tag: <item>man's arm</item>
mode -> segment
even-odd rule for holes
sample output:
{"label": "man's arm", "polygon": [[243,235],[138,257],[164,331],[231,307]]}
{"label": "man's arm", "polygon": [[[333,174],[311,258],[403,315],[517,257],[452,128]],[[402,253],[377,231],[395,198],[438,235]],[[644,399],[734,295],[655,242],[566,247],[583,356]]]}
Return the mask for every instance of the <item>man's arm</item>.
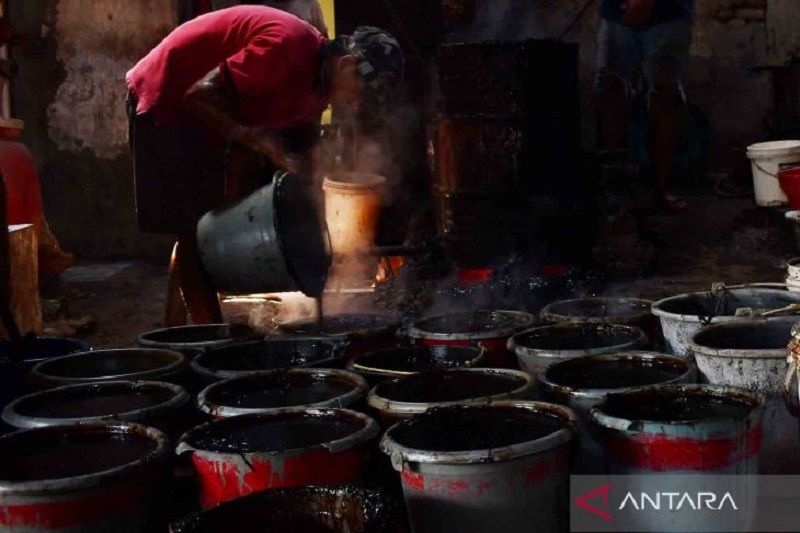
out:
{"label": "man's arm", "polygon": [[206,126],[226,139],[237,142],[257,152],[264,154],[278,166],[291,171],[295,171],[293,159],[286,154],[276,136],[259,128],[242,125],[235,115],[234,106],[236,101],[235,90],[225,78],[219,68],[215,68],[190,88],[184,96],[185,105],[190,112],[206,124]]}

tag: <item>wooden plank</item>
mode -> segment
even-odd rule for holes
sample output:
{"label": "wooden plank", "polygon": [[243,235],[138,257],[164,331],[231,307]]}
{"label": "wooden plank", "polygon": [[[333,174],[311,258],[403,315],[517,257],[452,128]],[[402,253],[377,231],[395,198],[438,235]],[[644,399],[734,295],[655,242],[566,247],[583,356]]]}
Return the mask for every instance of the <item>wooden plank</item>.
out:
{"label": "wooden plank", "polygon": [[[38,277],[37,240],[33,224],[9,225],[10,284],[11,292],[10,306],[22,335],[28,332],[42,332],[42,315]],[[6,336],[4,328],[0,324],[0,335]]]}

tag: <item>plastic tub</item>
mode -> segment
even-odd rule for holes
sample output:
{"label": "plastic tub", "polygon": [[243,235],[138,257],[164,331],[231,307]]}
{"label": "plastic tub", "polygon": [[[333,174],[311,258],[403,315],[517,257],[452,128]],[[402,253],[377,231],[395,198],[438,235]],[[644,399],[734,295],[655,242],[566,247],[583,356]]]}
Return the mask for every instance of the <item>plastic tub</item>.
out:
{"label": "plastic tub", "polygon": [[574,435],[575,416],[565,407],[539,402],[500,402],[486,406],[459,406],[436,409],[397,424],[388,430],[381,441],[381,449],[389,456],[394,467],[400,474],[412,531],[505,532],[560,531],[568,529],[567,520],[569,473],[569,445]]}
{"label": "plastic tub", "polygon": [[352,407],[366,397],[368,389],[366,381],[357,374],[343,370],[298,368],[282,371],[264,372],[221,381],[209,386],[198,395],[197,403],[200,410],[216,418],[223,418],[245,414],[270,412],[289,407],[330,407],[345,408]]}
{"label": "plastic tub", "polygon": [[335,485],[349,482],[362,472],[366,462],[370,441],[378,435],[379,429],[375,421],[363,414],[344,409],[287,408],[276,412],[261,414],[249,414],[222,419],[196,427],[182,436],[175,452],[179,454],[190,453],[197,477],[201,506],[206,509],[220,503],[265,489],[320,485]]}
{"label": "plastic tub", "polygon": [[508,339],[508,349],[515,353],[520,367],[533,376],[537,376],[553,363],[581,356],[620,352],[644,347],[647,343],[647,336],[641,329],[631,326],[611,324],[577,323],[571,323],[536,327],[519,333]]}
{"label": "plastic tub", "polygon": [[778,180],[778,174],[782,166],[792,166],[800,164],[800,140],[782,140],[754,144],[747,147],[747,156],[751,161],[756,205],[762,206],[778,206],[787,204],[787,197],[782,189]]}

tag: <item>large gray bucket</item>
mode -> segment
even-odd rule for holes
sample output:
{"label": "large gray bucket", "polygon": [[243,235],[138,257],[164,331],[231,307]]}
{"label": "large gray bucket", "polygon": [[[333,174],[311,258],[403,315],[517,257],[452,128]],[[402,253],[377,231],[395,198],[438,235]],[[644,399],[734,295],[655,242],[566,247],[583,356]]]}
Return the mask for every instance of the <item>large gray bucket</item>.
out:
{"label": "large gray bucket", "polygon": [[797,456],[800,442],[796,423],[784,404],[783,395],[783,383],[788,366],[786,348],[791,339],[791,330],[798,317],[781,317],[769,319],[753,319],[706,327],[694,335],[688,345],[689,351],[695,358],[702,381],[714,384],[739,387],[763,394],[767,401],[764,412],[764,436],[761,471],[766,474],[800,474],[800,460]]}
{"label": "large gray bucket", "polygon": [[253,192],[250,196],[204,215],[197,225],[197,239],[204,267],[220,290],[243,293],[295,291],[299,290],[310,296],[320,296],[324,287],[331,260],[326,225],[313,201],[311,189],[304,186],[300,177],[284,173],[276,173],[273,182]]}

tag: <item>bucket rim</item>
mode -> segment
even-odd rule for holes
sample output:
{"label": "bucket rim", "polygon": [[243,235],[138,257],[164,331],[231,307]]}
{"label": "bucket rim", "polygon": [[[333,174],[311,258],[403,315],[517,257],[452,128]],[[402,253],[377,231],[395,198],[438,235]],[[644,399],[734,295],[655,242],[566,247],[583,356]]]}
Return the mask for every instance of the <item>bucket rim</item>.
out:
{"label": "bucket rim", "polygon": [[[317,368],[292,368],[284,370],[278,369],[270,371],[257,372],[246,375],[219,381],[206,387],[198,394],[196,403],[200,411],[213,416],[223,418],[253,413],[266,413],[290,407],[316,407],[347,408],[365,396],[369,389],[365,379],[361,376],[354,372],[339,369]],[[303,375],[322,378],[331,377],[336,377],[348,382],[353,386],[352,390],[330,399],[314,403],[275,407],[238,407],[216,403],[211,398],[218,390],[230,387],[234,387],[238,384],[268,378],[278,374]]]}
{"label": "bucket rim", "polygon": [[798,223],[800,223],[800,210],[790,210],[784,213],[784,215],[785,219]]}
{"label": "bucket rim", "polygon": [[[552,359],[559,359],[606,353],[612,353],[624,351],[647,345],[648,339],[647,335],[642,328],[633,325],[589,322],[567,322],[537,326],[521,331],[510,337],[507,342],[507,349],[513,353],[519,359],[537,358]],[[623,330],[630,334],[630,340],[620,344],[583,349],[562,349],[532,348],[524,346],[517,342],[520,337],[535,331],[546,329],[571,329],[582,326],[595,328],[600,327],[612,329]]]}
{"label": "bucket rim", "polygon": [[[35,344],[36,340],[55,341],[65,341],[76,346],[75,350],[62,355],[56,356],[28,357],[19,362],[22,364],[33,364],[61,356],[93,351],[92,345],[85,340],[73,337],[65,337],[46,335],[36,335],[33,341]],[[4,363],[13,362],[9,357],[0,357],[0,364]],[[0,344],[6,343],[12,340],[8,337],[1,337]]]}
{"label": "bucket rim", "polygon": [[301,336],[305,338],[314,338],[335,340],[374,337],[389,334],[395,331],[400,327],[401,323],[400,319],[387,313],[342,313],[335,315],[326,318],[343,317],[369,317],[383,323],[372,328],[368,327],[361,328],[357,328],[351,331],[327,334],[323,333],[317,334],[309,334],[301,332],[303,327],[312,326],[316,324],[316,320],[312,318],[307,318],[300,320],[279,320],[278,317],[273,318],[273,323],[287,338],[291,338],[295,336]]}
{"label": "bucket rim", "polygon": [[[383,187],[387,181],[386,177],[375,173],[352,171],[345,171],[341,172],[334,172],[326,175],[323,179],[322,186],[324,190],[328,190],[343,191],[352,194],[368,194],[375,190]],[[359,176],[364,178],[364,181],[360,182],[336,180],[335,177],[351,177],[353,176]]]}
{"label": "bucket rim", "polygon": [[796,152],[800,153],[800,140],[794,139],[781,140],[760,142],[749,145],[746,150],[748,158],[757,159],[772,157],[780,155],[788,155],[789,153]]}
{"label": "bucket rim", "polygon": [[674,355],[651,351],[640,351],[634,350],[632,351],[586,355],[555,362],[537,376],[538,385],[548,392],[586,398],[599,398],[606,394],[638,387],[623,386],[603,389],[597,388],[584,388],[556,383],[548,375],[551,371],[560,367],[576,365],[582,361],[591,360],[609,361],[620,360],[632,360],[636,359],[646,361],[660,359],[668,360],[678,365],[684,365],[686,370],[672,379],[648,386],[684,383],[696,375],[696,365],[687,359]]}
{"label": "bucket rim", "polygon": [[367,396],[367,402],[368,406],[382,413],[393,416],[407,416],[422,413],[433,407],[445,407],[468,404],[470,405],[492,403],[497,401],[516,398],[536,387],[532,375],[520,370],[497,368],[464,368],[459,369],[443,370],[437,372],[468,372],[502,374],[511,377],[519,378],[523,380],[520,386],[512,390],[492,395],[466,399],[438,402],[408,402],[391,400],[380,395],[380,390],[382,386],[415,376],[416,374],[400,377],[380,383],[373,387]]}
{"label": "bucket rim", "polygon": [[[699,394],[703,393],[717,395],[735,395],[749,402],[752,408],[745,419],[760,419],[767,399],[763,394],[747,389],[727,385],[707,384],[669,384],[646,387],[640,387],[618,392],[609,393],[591,408],[589,415],[590,420],[601,428],[636,433],[664,433],[657,428],[686,426],[691,427],[698,425],[698,420],[684,420],[660,421],[641,419],[635,420],[609,415],[603,411],[610,397],[636,396],[642,394],[665,392],[674,392],[683,394],[695,391]],[[740,420],[730,417],[721,417],[710,419],[704,419],[700,421],[705,425],[717,427],[721,429],[728,427],[729,422]]]}
{"label": "bucket rim", "polygon": [[697,357],[751,360],[786,359],[786,347],[763,349],[715,348],[697,343],[697,338],[715,331],[722,331],[736,328],[769,325],[774,325],[782,322],[793,323],[793,325],[789,330],[789,338],[787,344],[791,340],[794,330],[800,323],[800,316],[781,316],[765,318],[741,318],[736,321],[710,325],[702,328],[693,334],[687,342],[687,349]]}
{"label": "bucket rim", "polygon": [[155,428],[132,422],[119,422],[115,423],[98,423],[52,426],[18,430],[0,437],[0,443],[36,432],[43,433],[105,431],[109,433],[125,433],[136,432],[146,436],[156,443],[156,448],[143,457],[128,463],[97,472],[72,477],[16,482],[0,479],[0,497],[9,497],[57,493],[103,487],[112,482],[125,480],[139,472],[150,468],[156,463],[166,463],[171,453],[171,444],[166,434]]}
{"label": "bucket rim", "polygon": [[[248,326],[243,324],[223,323],[216,323],[212,324],[205,324],[189,325],[155,329],[144,333],[139,336],[137,340],[139,346],[156,348],[177,349],[202,349],[207,347],[225,345],[232,342],[242,341],[256,339],[263,336]],[[234,333],[228,338],[200,341],[176,342],[161,341],[152,339],[151,337],[169,333],[189,331],[208,330],[213,330],[216,329],[227,329],[233,332],[240,332],[244,335],[239,335]]]}
{"label": "bucket rim", "polygon": [[[151,378],[161,378],[174,375],[183,371],[188,365],[186,356],[179,351],[159,348],[132,347],[134,348],[120,348],[86,351],[48,359],[38,363],[31,369],[31,374],[35,380],[48,383],[69,384],[91,383],[101,381],[111,381],[126,380],[126,376],[135,376],[139,381]],[[75,377],[52,374],[47,373],[47,366],[73,359],[92,357],[98,358],[110,354],[136,353],[140,354],[144,352],[155,354],[169,355],[173,360],[170,364],[144,371],[86,377]]]}
{"label": "bucket rim", "polygon": [[[27,429],[50,426],[112,422],[138,422],[170,412],[189,404],[190,397],[187,391],[181,386],[167,382],[155,381],[132,381],[117,380],[92,383],[81,383],[61,386],[22,396],[5,406],[1,417],[4,422],[16,428]],[[19,406],[27,402],[58,395],[65,392],[78,391],[82,389],[112,389],[116,387],[133,390],[145,387],[165,389],[169,390],[172,394],[170,398],[157,404],[129,411],[105,415],[81,417],[46,417],[26,415],[18,411]]]}
{"label": "bucket rim", "polygon": [[[403,331],[406,336],[417,339],[444,340],[478,340],[507,337],[537,323],[536,316],[525,311],[497,309],[482,309],[475,311],[471,311],[439,314],[419,319]],[[518,320],[521,324],[501,327],[492,330],[467,333],[443,333],[426,331],[422,325],[425,322],[452,316],[482,314],[480,313],[505,315]]]}
{"label": "bucket rim", "polygon": [[479,464],[503,462],[546,451],[573,440],[576,436],[578,420],[573,410],[565,406],[543,401],[525,400],[493,401],[486,404],[466,404],[431,408],[427,413],[448,412],[459,410],[468,410],[477,408],[508,407],[527,410],[538,413],[546,412],[561,419],[565,426],[543,437],[536,439],[501,447],[484,449],[441,452],[408,447],[397,442],[393,435],[398,429],[409,424],[412,420],[403,420],[392,425],[384,434],[379,445],[381,451],[390,457],[393,467],[399,471],[408,463],[469,464]]}
{"label": "bucket rim", "polygon": [[[540,320],[547,322],[556,323],[573,322],[625,324],[636,321],[642,321],[653,315],[651,309],[653,301],[648,299],[628,297],[584,297],[582,298],[573,298],[560,300],[552,302],[544,307],[540,313]],[[564,305],[576,304],[581,302],[586,303],[592,302],[601,303],[607,302],[612,303],[631,303],[642,307],[640,311],[618,316],[569,315],[560,313],[554,310],[559,306]]]}
{"label": "bucket rim", "polygon": [[[653,302],[651,309],[652,313],[660,318],[682,322],[705,323],[699,315],[675,313],[663,309],[664,304],[670,303],[681,300],[686,300],[693,297],[702,297],[707,295],[712,291],[697,291],[670,296]],[[756,291],[771,295],[780,296],[786,296],[790,291],[783,289],[755,285],[747,288],[726,289],[726,293],[743,293]],[[737,317],[728,315],[712,316],[707,324],[713,324],[744,320],[748,317]],[[797,295],[798,303],[800,303],[800,295]],[[800,216],[800,210],[797,215]]]}
{"label": "bucket rim", "polygon": [[413,375],[421,371],[407,370],[396,370],[367,366],[358,362],[368,357],[400,351],[410,351],[422,349],[441,348],[451,350],[466,350],[474,353],[474,357],[468,361],[464,367],[456,367],[459,368],[474,368],[481,364],[485,359],[488,352],[484,346],[450,346],[444,345],[436,347],[422,346],[416,346],[415,345],[380,349],[356,356],[347,362],[347,369],[353,372],[382,377],[395,378]]}
{"label": "bucket rim", "polygon": [[[315,451],[325,450],[333,454],[356,447],[373,439],[380,433],[380,429],[376,421],[371,417],[363,413],[350,409],[343,408],[311,407],[287,407],[268,412],[246,414],[209,421],[193,428],[182,434],[178,440],[175,450],[175,455],[180,456],[186,453],[199,454],[206,458],[213,460],[223,460],[231,456],[242,457],[287,457],[300,455]],[[345,416],[363,423],[361,427],[347,436],[303,447],[268,451],[237,452],[231,451],[214,451],[202,449],[192,445],[190,441],[194,437],[212,426],[241,424],[245,422],[297,415],[334,417]]]}
{"label": "bucket rim", "polygon": [[254,340],[216,347],[202,352],[192,359],[188,366],[190,370],[199,376],[217,381],[242,377],[255,373],[281,370],[281,368],[269,368],[248,370],[214,369],[206,365],[204,359],[218,357],[227,350],[245,348],[249,346],[265,343],[282,342],[290,342],[294,343],[305,342],[317,342],[329,345],[331,357],[307,362],[296,368],[316,367],[333,364],[343,359],[346,354],[346,349],[351,341],[347,339],[316,337],[308,337],[274,336],[258,340]]}

